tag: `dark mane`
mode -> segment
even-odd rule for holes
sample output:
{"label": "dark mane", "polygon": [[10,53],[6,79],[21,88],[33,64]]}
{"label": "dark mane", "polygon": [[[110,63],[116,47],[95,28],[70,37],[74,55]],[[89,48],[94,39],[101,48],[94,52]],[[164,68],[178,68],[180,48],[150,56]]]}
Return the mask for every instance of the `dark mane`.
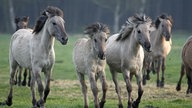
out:
{"label": "dark mane", "polygon": [[95,23],[86,27],[84,33],[90,35],[91,36],[95,33],[96,33],[100,31],[105,32],[107,34],[111,33],[110,32],[109,28],[105,25],[101,23],[97,23],[99,22]]}
{"label": "dark mane", "polygon": [[60,9],[56,7],[50,6],[48,6],[41,14],[37,20],[34,28],[33,33],[37,34],[38,33],[40,32],[43,27],[45,23],[48,18],[47,14],[48,12],[51,16],[51,17],[55,16],[59,16],[63,18],[63,11]]}
{"label": "dark mane", "polygon": [[146,14],[144,14],[140,13],[142,14],[137,14],[133,16],[128,18],[128,20],[127,20],[125,25],[123,25],[119,33],[119,35],[116,40],[117,41],[124,40],[131,35],[132,31],[134,26],[138,26],[139,24],[150,23],[151,23],[151,21],[150,17],[146,16],[144,15]]}
{"label": "dark mane", "polygon": [[171,23],[172,24],[173,24],[173,20],[172,17],[166,14],[163,14],[158,17],[157,18],[155,22],[155,27],[158,28],[161,21],[160,22],[159,18],[164,19],[166,19],[170,21]]}

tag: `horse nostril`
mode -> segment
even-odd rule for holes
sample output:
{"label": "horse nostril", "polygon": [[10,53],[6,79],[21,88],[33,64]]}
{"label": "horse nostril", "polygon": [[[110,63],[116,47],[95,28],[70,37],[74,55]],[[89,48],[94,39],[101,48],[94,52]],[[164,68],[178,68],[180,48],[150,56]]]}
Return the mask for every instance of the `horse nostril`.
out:
{"label": "horse nostril", "polygon": [[150,50],[151,44],[147,42],[145,42],[144,46],[149,52]]}

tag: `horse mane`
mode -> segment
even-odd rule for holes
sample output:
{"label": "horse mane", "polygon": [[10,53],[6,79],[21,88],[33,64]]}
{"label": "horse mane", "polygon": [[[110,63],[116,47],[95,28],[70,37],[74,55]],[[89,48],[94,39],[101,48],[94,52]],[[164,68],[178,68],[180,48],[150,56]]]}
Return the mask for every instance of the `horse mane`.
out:
{"label": "horse mane", "polygon": [[51,16],[51,17],[55,16],[59,16],[63,18],[63,11],[60,9],[56,7],[50,6],[48,6],[41,14],[37,20],[34,28],[33,33],[37,34],[38,33],[40,32],[43,27],[45,23],[48,18],[47,11]]}
{"label": "horse mane", "polygon": [[96,23],[95,23],[86,27],[84,33],[89,35],[91,38],[95,32],[96,33],[100,31],[105,32],[107,34],[111,33],[110,32],[109,28],[107,28],[109,27],[104,24],[98,22]]}
{"label": "horse mane", "polygon": [[142,14],[137,14],[131,17],[130,16],[126,22],[127,23],[123,25],[119,33],[119,35],[116,40],[117,41],[121,40],[125,40],[126,38],[130,36],[133,30],[134,26],[138,26],[139,24],[150,23],[151,23],[151,18],[147,16],[144,15],[146,14],[144,14],[140,13]]}
{"label": "horse mane", "polygon": [[165,14],[163,14],[158,17],[157,18],[155,22],[155,27],[158,28],[161,22],[159,18],[164,19],[166,19],[170,21],[172,25],[173,23],[173,21],[172,16],[170,16],[164,13]]}

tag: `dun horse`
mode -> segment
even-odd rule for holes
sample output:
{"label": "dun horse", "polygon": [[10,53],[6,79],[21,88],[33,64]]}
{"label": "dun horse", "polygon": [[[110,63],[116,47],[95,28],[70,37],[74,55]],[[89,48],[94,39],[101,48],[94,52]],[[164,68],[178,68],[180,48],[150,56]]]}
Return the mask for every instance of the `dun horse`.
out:
{"label": "dun horse", "polygon": [[[171,37],[172,37],[171,33],[172,25],[173,22],[172,17],[165,14],[161,14],[163,15],[159,16],[155,22],[155,30],[151,32],[150,37],[152,47],[152,52],[148,55],[151,62],[151,63],[148,62],[149,65],[154,64],[150,67],[153,68],[156,73],[157,71],[157,87],[164,87],[164,73],[166,66],[166,57],[169,53],[171,49],[172,42]],[[149,74],[150,70],[149,72],[148,70],[147,75],[144,75],[144,80],[147,79],[149,80],[150,78]],[[159,76],[160,78],[160,68],[162,71],[162,75],[161,80],[160,82]]]}
{"label": "dun horse", "polygon": [[192,52],[192,36],[190,37],[189,37],[183,47],[182,52],[182,62],[180,74],[180,78],[177,84],[176,90],[179,91],[181,90],[181,83],[182,79],[186,72],[186,74],[188,82],[188,87],[186,92],[187,94],[192,93],[192,54],[191,56]]}
{"label": "dun horse", "polygon": [[[85,33],[89,35],[89,37],[88,39],[84,38],[78,40],[75,45],[73,52],[73,60],[77,74],[78,77],[81,84],[82,91],[84,98],[84,108],[88,108],[88,102],[87,87],[85,81],[84,75],[87,74],[89,79],[90,83],[94,98],[95,108],[103,108],[106,100],[107,85],[105,73],[105,68],[106,62],[105,58],[106,46],[107,35],[109,34],[109,30],[107,26],[104,25],[99,23],[96,23],[91,25],[86,28]],[[99,77],[100,79],[102,84],[102,88],[103,94],[100,104],[99,103],[98,95],[97,80]]]}
{"label": "dun horse", "polygon": [[[31,86],[32,101],[33,107],[43,107],[50,90],[50,77],[53,67],[55,61],[55,57],[54,46],[55,38],[63,45],[67,44],[67,42],[68,38],[65,30],[63,17],[63,13],[59,8],[48,6],[43,12],[38,19],[35,26],[33,33],[26,29],[21,29],[14,33],[11,39],[9,52],[10,70],[10,91],[6,101],[7,106],[8,105],[12,105],[13,91],[13,84],[16,68],[19,66],[32,70],[31,73]],[[40,97],[39,101],[36,100],[35,91],[35,84],[37,81],[39,96]],[[40,72],[44,72],[45,78],[45,89],[41,80]]]}
{"label": "dun horse", "polygon": [[[16,73],[15,78],[15,84],[18,84],[20,86],[22,84],[24,86],[26,86],[26,83],[27,71],[29,71],[28,84],[28,86],[30,86],[30,82],[31,78],[30,71],[26,69],[25,69],[23,74],[24,78],[22,82],[21,84],[21,77],[21,76],[23,68],[20,66],[19,67],[19,68]],[[17,17],[15,18],[16,30],[16,31],[20,29],[30,29],[28,27],[29,17],[25,16],[21,18]],[[17,81],[17,76],[18,76],[18,80]],[[17,75],[18,73],[19,75]]]}
{"label": "dun horse", "polygon": [[[119,85],[117,79],[117,72],[121,72],[126,83],[126,86],[128,94],[128,108],[138,108],[143,92],[142,81],[142,69],[143,65],[144,53],[143,49],[149,52],[150,52],[150,48],[151,46],[149,37],[150,37],[149,31],[150,32],[151,19],[143,14],[139,14],[128,18],[128,20],[121,30],[120,33],[110,36],[107,42],[106,51],[106,57],[107,63],[109,66],[113,81],[115,85],[115,89],[118,96],[119,102],[119,108],[122,108],[123,106],[121,98],[121,94]],[[131,80],[133,76],[134,75],[135,75],[137,80],[138,88],[138,96],[136,100],[137,101],[132,102],[132,87]]]}

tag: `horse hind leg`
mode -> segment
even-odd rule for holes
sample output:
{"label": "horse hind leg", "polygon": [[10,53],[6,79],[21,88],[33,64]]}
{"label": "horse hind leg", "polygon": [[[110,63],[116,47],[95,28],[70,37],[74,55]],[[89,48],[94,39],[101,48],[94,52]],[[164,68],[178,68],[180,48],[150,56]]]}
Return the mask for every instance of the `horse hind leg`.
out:
{"label": "horse hind leg", "polygon": [[162,87],[163,89],[164,85],[164,81],[165,79],[164,74],[166,66],[165,63],[166,65],[165,61],[165,57],[163,57],[162,60],[161,64],[162,63],[161,67],[162,66],[161,68],[162,72],[161,82],[160,83],[160,87]]}
{"label": "horse hind leg", "polygon": [[17,71],[17,66],[16,62],[12,63],[11,62],[10,75],[10,89],[9,94],[7,98],[6,103],[9,107],[10,106],[12,105],[13,91],[14,80],[16,69]]}
{"label": "horse hind leg", "polygon": [[30,87],[31,77],[31,70],[27,71],[29,72],[28,81],[28,87]]}
{"label": "horse hind leg", "polygon": [[91,88],[94,98],[94,100],[95,108],[99,108],[100,107],[99,104],[98,93],[97,82],[96,84],[95,73],[94,72],[90,72],[89,75],[89,79]]}
{"label": "horse hind leg", "polygon": [[22,77],[21,76],[23,68],[19,66],[19,69],[18,73],[19,71],[18,82],[18,86],[21,86],[21,81]]}
{"label": "horse hind leg", "polygon": [[22,86],[26,86],[26,81],[27,73],[27,69],[25,69],[23,75],[24,78],[22,82]]}
{"label": "horse hind leg", "polygon": [[100,104],[100,108],[103,108],[106,101],[106,94],[108,86],[107,84],[105,72],[103,71],[104,72],[100,72],[102,73],[100,77],[100,80],[102,84],[102,88],[103,94]]}
{"label": "horse hind leg", "polygon": [[185,68],[183,63],[181,66],[180,77],[176,87],[176,90],[179,91],[181,90],[181,82],[183,77],[185,73]]}
{"label": "horse hind leg", "polygon": [[84,75],[78,72],[77,71],[77,75],[81,85],[81,89],[84,97],[84,108],[88,108],[88,99],[87,88],[87,84],[86,86]]}

